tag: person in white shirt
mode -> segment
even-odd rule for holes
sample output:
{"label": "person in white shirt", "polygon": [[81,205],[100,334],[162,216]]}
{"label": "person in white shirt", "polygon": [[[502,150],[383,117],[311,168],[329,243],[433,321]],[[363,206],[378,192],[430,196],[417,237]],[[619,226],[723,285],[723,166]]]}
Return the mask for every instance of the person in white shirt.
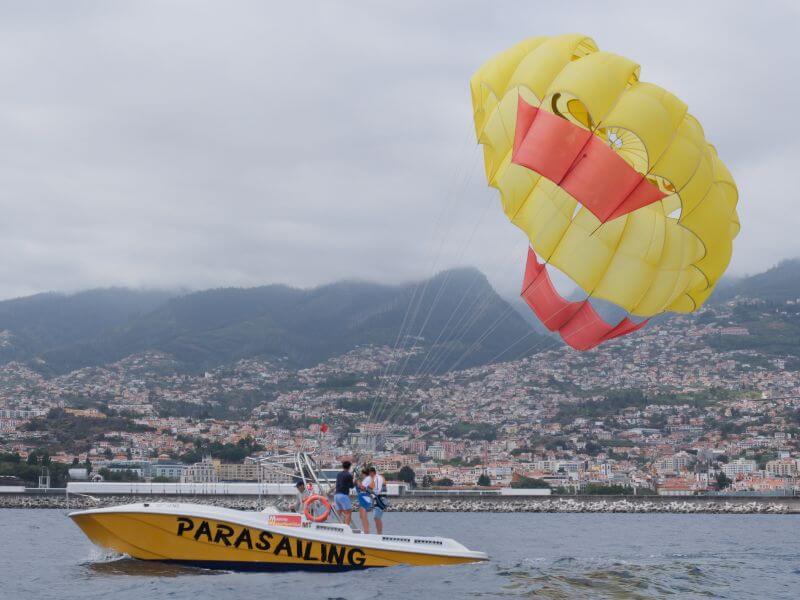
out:
{"label": "person in white shirt", "polygon": [[[295,485],[297,491],[295,497],[294,508],[294,512],[303,514],[305,507],[304,502],[311,495],[306,489],[305,485],[303,481],[298,481]],[[312,515],[314,514],[313,507],[310,511]]]}
{"label": "person in white shirt", "polygon": [[368,511],[373,513],[375,524],[377,534],[382,534],[383,528],[383,510],[376,501],[376,497],[385,493],[385,480],[382,476],[378,474],[375,467],[370,467],[367,476],[361,483],[362,488],[370,493],[372,500],[372,506]]}

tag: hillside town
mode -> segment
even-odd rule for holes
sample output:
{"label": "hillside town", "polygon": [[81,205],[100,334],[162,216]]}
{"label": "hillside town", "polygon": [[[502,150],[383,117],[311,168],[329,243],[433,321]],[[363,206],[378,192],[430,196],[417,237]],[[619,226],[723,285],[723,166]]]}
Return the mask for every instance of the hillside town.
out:
{"label": "hillside town", "polygon": [[[0,453],[31,465],[63,463],[75,467],[73,477],[158,481],[286,481],[286,472],[268,469],[269,458],[302,450],[313,452],[320,464],[332,467],[345,456],[373,464],[388,476],[421,487],[451,488],[485,486],[549,487],[556,493],[632,493],[670,495],[719,494],[790,495],[800,492],[800,372],[791,367],[793,358],[768,355],[752,349],[729,349],[719,340],[746,339],[752,332],[728,318],[740,303],[752,306],[754,301],[739,299],[704,310],[696,317],[677,316],[652,323],[640,332],[586,353],[574,352],[552,339],[527,358],[462,370],[434,371],[435,357],[419,339],[389,347],[363,346],[308,369],[293,370],[286,360],[249,359],[199,374],[180,373],[167,354],[142,353],[103,367],[86,368],[49,379],[30,366],[11,362],[0,367]],[[56,435],[46,424],[54,416],[74,424],[75,435]]]}

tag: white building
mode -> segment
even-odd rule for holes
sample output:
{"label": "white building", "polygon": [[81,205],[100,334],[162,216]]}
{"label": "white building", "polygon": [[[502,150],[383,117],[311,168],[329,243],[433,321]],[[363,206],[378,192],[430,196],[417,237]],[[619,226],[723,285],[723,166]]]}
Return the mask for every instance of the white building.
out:
{"label": "white building", "polygon": [[266,462],[264,462],[259,465],[259,481],[263,483],[291,483],[293,480],[289,469],[282,465]]}
{"label": "white building", "polygon": [[211,457],[204,457],[201,462],[195,463],[186,468],[181,480],[184,482],[205,483],[211,483],[219,481],[216,467]]}
{"label": "white building", "polygon": [[739,458],[726,464],[721,467],[722,472],[731,479],[736,479],[737,476],[742,475],[746,475],[755,472],[757,469],[757,465],[756,461],[747,459]]}
{"label": "white building", "polygon": [[445,460],[446,453],[444,449],[441,444],[435,443],[428,447],[427,454],[432,458],[436,460]]}
{"label": "white building", "polygon": [[656,464],[656,469],[658,473],[663,474],[669,473],[672,474],[676,474],[687,470],[695,458],[686,452],[684,450],[673,455],[661,458]]}
{"label": "white building", "polygon": [[800,475],[800,460],[789,458],[781,458],[783,459],[773,460],[766,463],[766,470],[769,475],[781,477],[794,477]]}
{"label": "white building", "polygon": [[156,477],[165,478],[178,481],[182,480],[184,475],[188,468],[188,466],[182,463],[168,462],[158,462],[151,464],[150,475],[154,478]]}

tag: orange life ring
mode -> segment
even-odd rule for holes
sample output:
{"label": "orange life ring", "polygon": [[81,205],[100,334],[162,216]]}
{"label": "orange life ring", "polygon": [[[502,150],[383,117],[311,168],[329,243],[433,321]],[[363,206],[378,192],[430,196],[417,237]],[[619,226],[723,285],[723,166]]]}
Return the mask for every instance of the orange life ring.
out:
{"label": "orange life ring", "polygon": [[[331,504],[323,495],[315,494],[310,496],[303,502],[304,506],[304,514],[307,519],[313,522],[322,522],[327,520],[331,510]],[[320,502],[325,509],[321,515],[315,516],[310,513],[310,505],[316,502]]]}

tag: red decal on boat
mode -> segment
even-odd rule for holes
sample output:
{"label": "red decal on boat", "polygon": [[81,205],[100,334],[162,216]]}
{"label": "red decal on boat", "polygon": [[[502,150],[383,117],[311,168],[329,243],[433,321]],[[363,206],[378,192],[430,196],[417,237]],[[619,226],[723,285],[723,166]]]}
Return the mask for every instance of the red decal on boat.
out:
{"label": "red decal on boat", "polygon": [[272,526],[295,527],[300,527],[302,524],[302,516],[299,514],[288,514],[284,513],[282,514],[270,514],[268,517],[268,525]]}

